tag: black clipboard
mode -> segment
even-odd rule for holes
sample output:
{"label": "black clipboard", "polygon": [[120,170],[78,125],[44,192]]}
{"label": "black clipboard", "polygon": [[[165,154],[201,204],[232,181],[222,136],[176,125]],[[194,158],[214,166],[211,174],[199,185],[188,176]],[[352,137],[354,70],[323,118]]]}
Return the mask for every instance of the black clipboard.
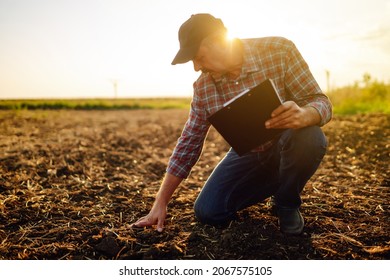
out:
{"label": "black clipboard", "polygon": [[279,135],[285,129],[265,129],[265,121],[271,118],[272,111],[282,104],[276,88],[272,80],[268,79],[251,89],[243,92],[236,97],[224,104],[224,107],[215,113],[208,117],[208,120],[213,126],[231,146],[237,154],[241,156]]}

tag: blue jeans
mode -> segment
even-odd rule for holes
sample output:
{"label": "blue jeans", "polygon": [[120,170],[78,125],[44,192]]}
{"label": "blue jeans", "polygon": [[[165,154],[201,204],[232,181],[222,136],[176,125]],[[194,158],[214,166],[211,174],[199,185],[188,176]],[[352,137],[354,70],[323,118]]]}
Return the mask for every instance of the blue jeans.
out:
{"label": "blue jeans", "polygon": [[226,223],[235,217],[237,211],[259,202],[273,195],[277,207],[298,208],[301,204],[300,194],[308,180],[310,179],[317,169],[326,151],[327,141],[321,129],[317,125],[296,130],[290,129],[283,132],[277,142],[270,148],[263,152],[252,152],[239,157],[232,148],[213,171],[195,202],[194,208],[196,216],[200,222],[214,225]]}

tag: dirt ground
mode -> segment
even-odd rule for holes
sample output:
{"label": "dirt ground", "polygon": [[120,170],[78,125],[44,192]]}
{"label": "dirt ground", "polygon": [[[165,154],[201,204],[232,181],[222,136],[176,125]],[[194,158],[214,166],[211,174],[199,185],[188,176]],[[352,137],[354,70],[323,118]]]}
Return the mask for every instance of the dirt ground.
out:
{"label": "dirt ground", "polygon": [[260,203],[240,212],[237,219],[221,229],[198,223],[194,217],[192,207],[195,199],[207,177],[229,147],[214,130],[210,131],[200,160],[189,177],[176,192],[170,206],[165,232],[159,233],[153,228],[131,229],[129,225],[149,210],[165,170],[166,164],[187,116],[187,110],[136,111],[0,111],[0,259],[231,259],[390,259],[390,241],[389,206],[390,196],[389,159],[390,115],[363,115],[334,118],[324,129],[329,141],[329,149],[319,169],[304,189],[302,211],[306,224],[304,233],[297,237],[285,236],[279,232],[277,218],[272,214],[269,202]]}

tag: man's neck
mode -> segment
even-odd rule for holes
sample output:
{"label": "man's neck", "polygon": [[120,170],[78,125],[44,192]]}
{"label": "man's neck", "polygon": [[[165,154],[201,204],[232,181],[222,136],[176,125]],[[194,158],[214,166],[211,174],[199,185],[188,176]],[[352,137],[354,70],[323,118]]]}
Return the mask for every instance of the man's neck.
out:
{"label": "man's neck", "polygon": [[228,62],[228,70],[226,75],[231,79],[236,79],[240,76],[242,68],[243,62],[243,49],[242,42],[238,39],[233,39],[228,42],[228,48],[230,48],[229,52],[229,56],[227,60]]}

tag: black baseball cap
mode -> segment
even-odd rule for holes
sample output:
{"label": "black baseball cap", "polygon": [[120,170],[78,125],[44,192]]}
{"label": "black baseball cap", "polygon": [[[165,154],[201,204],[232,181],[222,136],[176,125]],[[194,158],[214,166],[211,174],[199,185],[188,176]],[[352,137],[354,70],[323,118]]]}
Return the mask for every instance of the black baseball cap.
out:
{"label": "black baseball cap", "polygon": [[180,28],[178,33],[180,48],[178,52],[172,62],[172,65],[188,62],[194,58],[203,39],[209,35],[219,31],[227,31],[222,21],[209,14],[194,14],[186,21],[182,24]]}

